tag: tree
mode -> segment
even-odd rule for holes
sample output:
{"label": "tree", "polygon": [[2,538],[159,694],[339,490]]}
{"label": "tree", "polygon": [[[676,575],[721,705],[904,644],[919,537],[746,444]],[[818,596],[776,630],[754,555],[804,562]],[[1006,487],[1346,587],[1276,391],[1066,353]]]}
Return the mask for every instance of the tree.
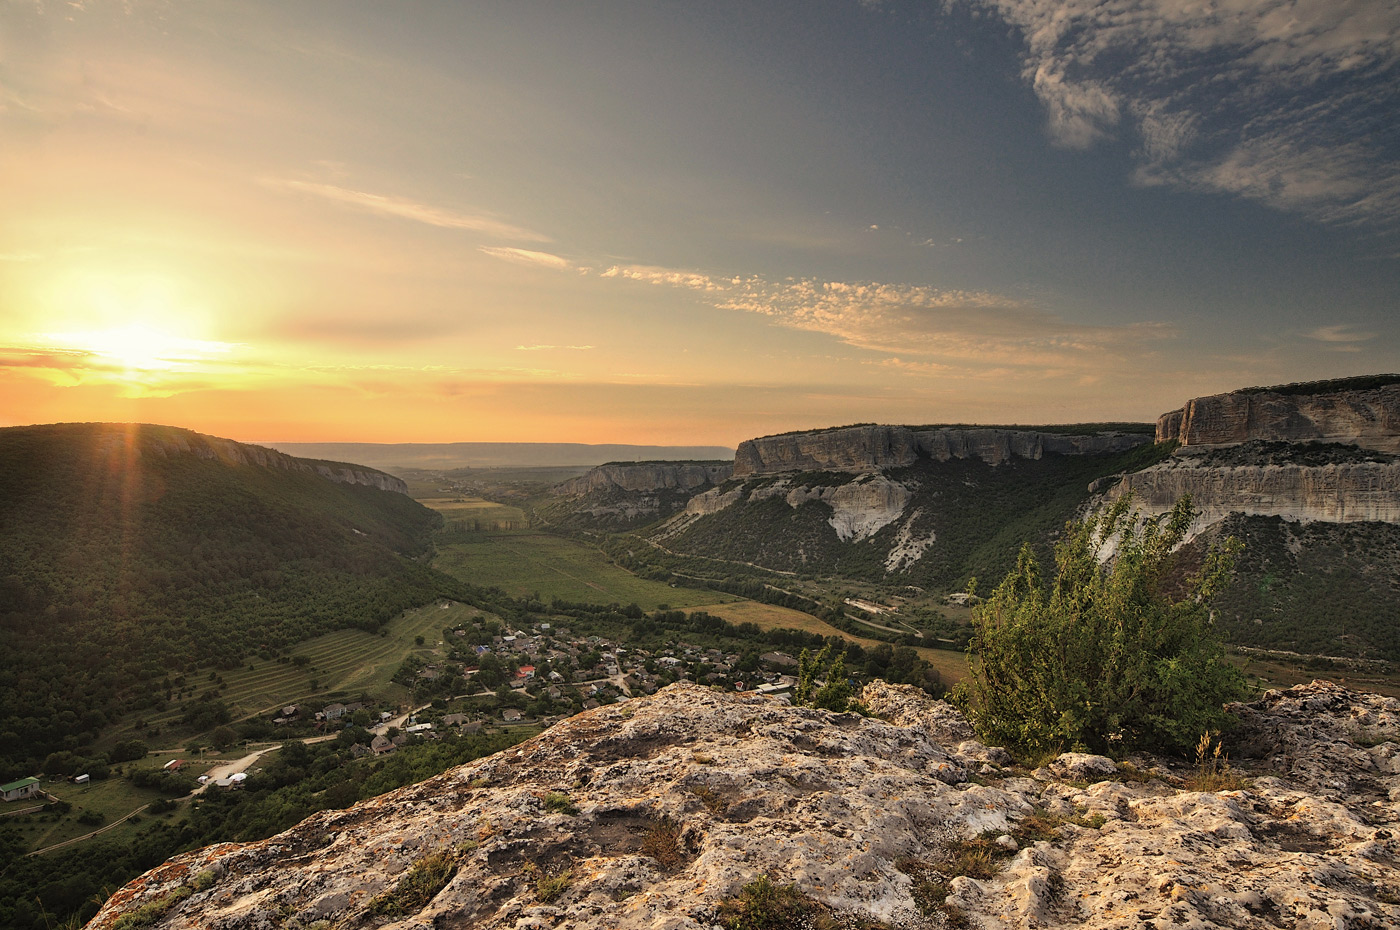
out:
{"label": "tree", "polygon": [[[805,647],[799,658],[799,673],[793,696],[794,703],[841,712],[847,710],[853,696],[853,689],[847,677],[844,664],[844,653],[838,654],[834,660],[830,659],[832,645],[828,642],[814,658]],[[815,682],[819,680],[824,682],[819,688]]]}
{"label": "tree", "polygon": [[[1245,695],[1244,675],[1227,661],[1212,622],[1210,602],[1228,576],[1238,543],[1231,539],[1207,552],[1200,570],[1173,596],[1165,585],[1173,551],[1183,539],[1195,513],[1184,496],[1167,516],[1141,520],[1126,496],[1095,517],[1070,526],[1056,549],[1056,578],[1047,586],[1029,544],[1022,547],[1016,567],[974,613],[969,680],[961,692],[982,738],[1032,756],[1070,748],[1110,753],[1147,749],[1187,752],[1205,732],[1222,729],[1230,722],[1222,704]],[[1097,558],[1106,548],[1114,550],[1111,569]]]}

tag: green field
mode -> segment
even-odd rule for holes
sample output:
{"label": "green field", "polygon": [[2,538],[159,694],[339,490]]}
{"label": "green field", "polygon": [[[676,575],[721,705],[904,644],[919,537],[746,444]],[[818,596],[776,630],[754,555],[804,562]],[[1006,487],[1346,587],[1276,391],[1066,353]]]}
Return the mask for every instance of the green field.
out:
{"label": "green field", "polygon": [[[119,840],[136,834],[144,820],[175,816],[173,810],[157,816],[141,809],[161,796],[156,791],[137,788],[124,778],[114,777],[84,785],[76,785],[59,782],[46,782],[45,789],[54,796],[72,805],[72,810],[66,814],[36,812],[7,818],[5,822],[16,826],[29,849],[42,849],[109,827],[102,835]],[[78,823],[77,817],[90,811],[102,815],[102,823],[95,825]],[[136,816],[122,823],[117,822],[138,811]]]}
{"label": "green field", "polygon": [[[736,624],[750,622],[763,629],[793,628],[826,636],[836,635],[858,643],[864,648],[875,648],[881,641],[849,634],[811,615],[788,608],[751,601],[739,601],[727,603],[702,605],[700,609]],[[917,647],[916,652],[939,672],[945,684],[951,685],[967,676],[968,670],[966,655],[959,651]]]}
{"label": "green field", "polygon": [[627,605],[633,603],[648,611],[664,605],[678,609],[739,599],[711,591],[691,589],[641,578],[616,565],[602,551],[572,540],[543,533],[483,534],[463,541],[440,544],[434,567],[469,584],[498,587],[514,598],[537,596],[547,604],[555,598],[571,602]]}
{"label": "green field", "polygon": [[[291,653],[311,660],[303,669],[291,663],[256,659],[241,668],[218,673],[224,683],[217,695],[228,705],[235,720],[272,712],[290,703],[329,703],[333,697],[368,693],[393,703],[405,702],[408,693],[389,680],[407,656],[415,652],[428,659],[441,637],[441,629],[484,616],[482,610],[453,602],[438,602],[404,614],[387,624],[383,637],[358,630],[340,630],[297,645]],[[147,717],[141,730],[129,725],[109,735],[112,741],[137,737],[153,745],[164,745],[178,738],[181,711],[174,701],[164,713]],[[198,677],[192,682],[199,693],[216,685]],[[164,735],[149,738],[142,733],[152,727],[159,727]],[[424,646],[415,645],[415,636],[424,636]]]}
{"label": "green field", "polygon": [[431,496],[421,496],[415,497],[420,503],[442,514],[447,529],[460,528],[482,532],[524,528],[527,524],[527,517],[519,507],[486,500],[481,498],[456,494],[442,495],[436,494]]}

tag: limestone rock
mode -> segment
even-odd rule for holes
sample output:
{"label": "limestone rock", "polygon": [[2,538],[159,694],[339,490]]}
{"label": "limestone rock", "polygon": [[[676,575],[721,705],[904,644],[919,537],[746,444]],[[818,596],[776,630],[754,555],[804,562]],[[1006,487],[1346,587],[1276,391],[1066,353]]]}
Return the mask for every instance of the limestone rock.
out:
{"label": "limestone rock", "polygon": [[1383,451],[1400,452],[1400,382],[1366,390],[1345,390],[1314,393],[1282,393],[1272,390],[1248,390],[1191,399],[1180,409],[1163,414],[1157,422],[1156,437],[1158,441],[1176,440],[1181,446],[1240,443],[1250,440],[1305,442],[1340,442]]}
{"label": "limestone rock", "polygon": [[635,492],[645,492],[666,489],[691,490],[709,485],[721,484],[731,476],[733,469],[732,463],[707,462],[645,462],[641,463],[611,463],[595,467],[582,476],[562,483],[554,489],[556,494],[567,497],[578,497],[592,492],[617,490]]}
{"label": "limestone rock", "polygon": [[[224,930],[302,926],[425,928],[714,928],[719,903],[759,876],[796,887],[850,924],[859,919],[892,928],[1000,928],[1279,927],[1378,928],[1400,926],[1400,755],[1395,742],[1400,700],[1359,694],[1317,682],[1238,706],[1237,764],[1249,780],[1198,791],[1189,766],[1160,761],[1160,777],[1127,780],[1094,757],[1056,760],[1101,771],[1107,780],[1038,780],[988,762],[975,782],[946,777],[995,751],[976,743],[959,712],[908,687],[873,684],[861,696],[872,717],[795,708],[761,696],[726,694],[686,684],[570,718],[522,745],[345,810],[322,812],[280,835],[249,844],[224,844],[177,857],[117,892],[89,926],[107,930],[146,903],[170,905],[149,927]],[[1000,867],[986,878],[959,874],[950,854],[959,844],[985,835]],[[405,895],[411,869],[434,858],[455,863],[449,879],[420,900]]]}
{"label": "limestone rock", "polygon": [[997,465],[1014,457],[1038,459],[1045,454],[1101,454],[1123,451],[1149,441],[1145,435],[1107,432],[1076,436],[1034,431],[987,428],[952,428],[914,429],[898,426],[868,425],[780,435],[744,441],[736,450],[734,477],[747,477],[805,471],[870,472],[909,465],[921,456],[938,461],[975,458]]}

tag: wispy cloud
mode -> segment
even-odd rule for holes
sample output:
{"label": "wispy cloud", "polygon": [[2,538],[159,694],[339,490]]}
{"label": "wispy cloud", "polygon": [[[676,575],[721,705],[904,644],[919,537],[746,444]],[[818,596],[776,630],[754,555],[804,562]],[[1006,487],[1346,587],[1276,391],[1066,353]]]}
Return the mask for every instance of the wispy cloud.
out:
{"label": "wispy cloud", "polygon": [[723,287],[721,283],[704,274],[691,271],[661,268],[654,266],[611,266],[600,274],[603,278],[619,278],[657,285],[668,285],[706,291],[718,291]]}
{"label": "wispy cloud", "polygon": [[785,328],[829,335],[852,347],[889,355],[884,364],[909,371],[940,371],[952,367],[1004,365],[1034,366],[1042,370],[1081,371],[1110,356],[1124,358],[1175,332],[1163,324],[1147,323],[1113,326],[1075,324],[1027,303],[993,293],[874,282],[848,282],[795,279],[770,280],[761,276],[720,277],[697,271],[643,266],[608,268],[603,277],[684,288],[704,295],[716,308],[760,315]]}
{"label": "wispy cloud", "polygon": [[593,345],[560,345],[546,344],[522,345],[515,346],[516,351],[540,351],[559,350],[580,351],[591,350],[595,348]]}
{"label": "wispy cloud", "polygon": [[24,250],[5,253],[0,253],[0,262],[12,262],[19,263],[36,261],[42,259],[43,255],[37,252]]}
{"label": "wispy cloud", "polygon": [[1306,334],[1308,338],[1320,343],[1328,350],[1342,352],[1360,352],[1363,344],[1375,339],[1378,334],[1374,332],[1357,331],[1352,324],[1336,324],[1317,328]]}
{"label": "wispy cloud", "polygon": [[554,254],[538,251],[510,247],[490,246],[482,246],[479,251],[492,257],[514,262],[559,270],[570,270],[575,267],[569,260]]}
{"label": "wispy cloud", "polygon": [[302,193],[378,215],[404,219],[436,227],[473,231],[500,238],[525,241],[548,242],[549,237],[503,221],[489,215],[465,213],[395,197],[372,193],[318,182],[289,179],[263,179],[262,183],[269,187]]}
{"label": "wispy cloud", "polygon": [[1186,3],[1174,0],[948,0],[992,12],[1019,31],[1024,42],[1022,74],[1046,107],[1048,135],[1059,145],[1081,149],[1113,135],[1136,144],[1137,182],[1227,193],[1327,222],[1400,223],[1400,171],[1390,133],[1400,104],[1400,4],[1364,0],[1237,0],[1221,3]]}

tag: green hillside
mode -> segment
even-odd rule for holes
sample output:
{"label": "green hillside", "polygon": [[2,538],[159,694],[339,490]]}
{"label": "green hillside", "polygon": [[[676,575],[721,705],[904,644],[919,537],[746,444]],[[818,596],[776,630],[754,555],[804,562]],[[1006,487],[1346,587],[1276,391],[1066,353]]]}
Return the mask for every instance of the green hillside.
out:
{"label": "green hillside", "polygon": [[[1097,479],[1150,464],[1170,452],[1169,446],[1143,445],[1122,453],[1101,455],[1047,455],[1037,460],[1016,458],[996,466],[972,458],[940,462],[923,459],[908,467],[888,470],[885,475],[915,490],[905,509],[911,520],[891,523],[867,539],[841,541],[830,523],[832,508],[815,499],[792,508],[783,498],[750,499],[751,492],[778,479],[777,475],[731,483],[744,491],[744,500],[699,520],[664,543],[674,553],[747,564],[777,571],[891,585],[913,585],[935,591],[959,590],[971,576],[998,579],[1012,566],[1022,539],[1046,543],[1089,497],[1088,486]],[[888,572],[885,559],[901,533],[934,540],[919,560]],[[802,473],[785,476],[796,487],[835,486],[853,481],[846,473]]]}
{"label": "green hillside", "polygon": [[156,684],[205,664],[234,669],[254,654],[268,659],[296,643],[340,628],[373,631],[402,611],[443,595],[459,594],[460,585],[417,561],[431,550],[430,535],[442,518],[400,493],[330,481],[312,470],[237,463],[228,454],[244,447],[170,427],[103,424],[65,424],[0,430],[0,687],[0,774],[31,774],[49,752],[86,746],[116,716],[160,710],[167,691]]}

